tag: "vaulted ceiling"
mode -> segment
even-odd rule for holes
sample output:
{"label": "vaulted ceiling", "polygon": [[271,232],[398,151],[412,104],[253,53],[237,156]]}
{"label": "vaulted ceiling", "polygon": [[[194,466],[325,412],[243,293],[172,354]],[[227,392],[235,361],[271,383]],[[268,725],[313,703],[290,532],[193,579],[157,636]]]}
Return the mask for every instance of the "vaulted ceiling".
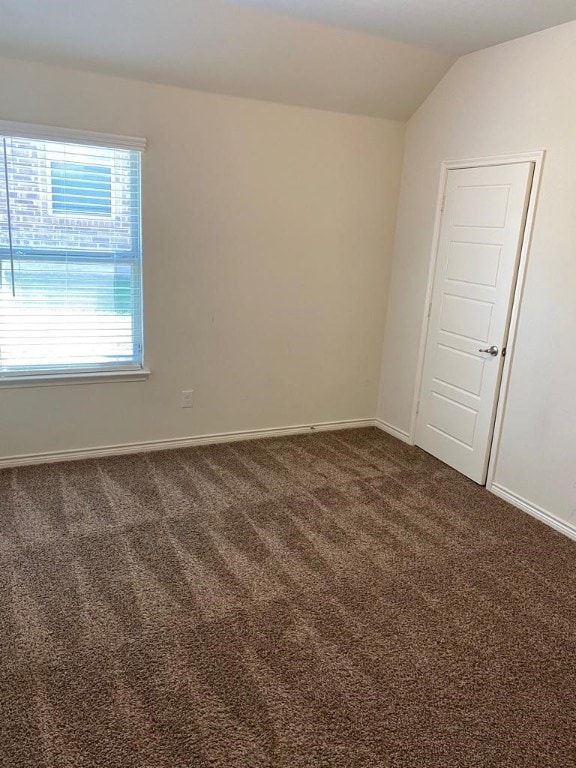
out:
{"label": "vaulted ceiling", "polygon": [[233,0],[239,4],[263,8],[276,12],[354,30],[370,33],[416,45],[455,54],[463,54],[485,48],[576,19],[576,0]]}
{"label": "vaulted ceiling", "polygon": [[461,53],[576,17],[575,0],[313,0],[37,0],[0,0],[0,55],[40,61],[203,90],[331,110],[404,120],[410,117]]}

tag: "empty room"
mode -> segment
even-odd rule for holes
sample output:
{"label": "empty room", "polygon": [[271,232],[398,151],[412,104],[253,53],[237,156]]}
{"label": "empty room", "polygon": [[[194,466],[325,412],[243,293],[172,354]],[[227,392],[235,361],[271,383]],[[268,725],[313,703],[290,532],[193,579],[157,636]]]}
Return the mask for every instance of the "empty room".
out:
{"label": "empty room", "polygon": [[568,0],[0,0],[0,768],[576,768],[576,2]]}

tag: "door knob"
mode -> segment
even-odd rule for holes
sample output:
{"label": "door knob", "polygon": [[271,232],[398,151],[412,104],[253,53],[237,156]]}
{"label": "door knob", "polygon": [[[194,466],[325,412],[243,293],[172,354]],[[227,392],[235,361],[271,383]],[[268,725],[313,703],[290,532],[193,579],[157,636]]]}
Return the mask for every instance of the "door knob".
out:
{"label": "door knob", "polygon": [[497,356],[499,352],[499,348],[497,346],[493,345],[486,349],[479,349],[479,352],[489,354],[493,356]]}

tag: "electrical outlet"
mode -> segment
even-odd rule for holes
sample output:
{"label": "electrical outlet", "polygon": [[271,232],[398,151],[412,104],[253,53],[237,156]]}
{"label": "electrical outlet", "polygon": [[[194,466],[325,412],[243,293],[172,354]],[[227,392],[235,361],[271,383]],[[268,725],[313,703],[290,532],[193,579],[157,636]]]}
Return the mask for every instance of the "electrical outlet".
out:
{"label": "electrical outlet", "polygon": [[181,396],[181,408],[191,408],[193,405],[193,400],[194,390],[189,390],[187,391],[182,391]]}

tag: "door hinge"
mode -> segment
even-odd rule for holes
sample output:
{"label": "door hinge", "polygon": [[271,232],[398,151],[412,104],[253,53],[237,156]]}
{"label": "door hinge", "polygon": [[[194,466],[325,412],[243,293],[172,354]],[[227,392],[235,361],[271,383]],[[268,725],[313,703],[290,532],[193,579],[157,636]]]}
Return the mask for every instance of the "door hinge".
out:
{"label": "door hinge", "polygon": [[444,194],[442,198],[441,207],[441,211],[439,212],[443,213],[444,211],[446,200],[446,194]]}
{"label": "door hinge", "polygon": [[432,310],[432,301],[430,301],[428,306],[428,310],[427,317],[430,318]]}
{"label": "door hinge", "polygon": [[420,410],[420,400],[418,400],[417,405],[416,411],[416,415],[418,415]]}

